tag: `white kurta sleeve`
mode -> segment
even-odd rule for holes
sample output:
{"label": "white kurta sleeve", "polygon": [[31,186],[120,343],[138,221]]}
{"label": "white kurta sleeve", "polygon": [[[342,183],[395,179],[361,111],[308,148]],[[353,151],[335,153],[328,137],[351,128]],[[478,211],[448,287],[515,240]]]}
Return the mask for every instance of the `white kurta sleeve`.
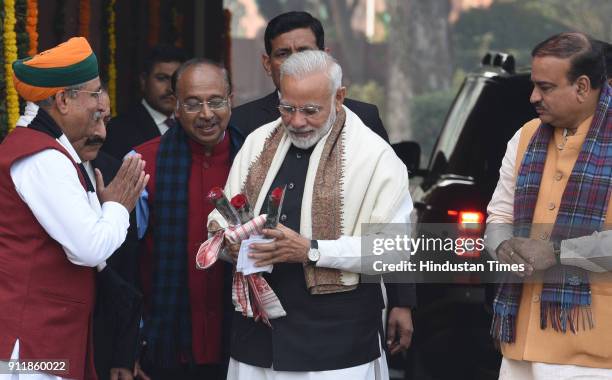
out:
{"label": "white kurta sleeve", "polygon": [[606,230],[608,231],[596,232],[591,235],[561,241],[560,260],[562,264],[567,265],[576,266],[592,272],[606,272],[612,270],[612,230]]}
{"label": "white kurta sleeve", "polygon": [[[371,268],[371,265],[363,265],[363,263],[369,259],[373,259],[375,255],[364,256],[361,251],[361,237],[353,236],[343,236],[336,240],[318,240],[320,257],[317,263],[317,267],[323,267],[332,268],[354,273],[381,274],[373,271],[364,271],[365,268]],[[400,223],[408,225],[413,207],[412,200],[408,192],[390,223]],[[384,259],[384,254],[376,257],[380,259]],[[409,257],[409,252],[406,252],[406,256]],[[406,231],[409,237],[410,231]]]}
{"label": "white kurta sleeve", "polygon": [[11,167],[11,176],[20,197],[29,207],[40,224],[51,237],[62,245],[69,261],[77,265],[94,267],[104,262],[124,242],[129,226],[129,213],[124,206],[116,202],[105,202],[102,206],[102,212],[100,216],[90,205],[87,194],[80,182],[74,166],[65,155],[54,149],[48,149],[17,161]]}
{"label": "white kurta sleeve", "polygon": [[508,142],[506,152],[502,160],[502,164],[500,168],[500,176],[496,187],[487,208],[488,215],[485,236],[485,246],[490,255],[496,259],[496,248],[504,241],[513,237],[513,207],[515,183],[515,165],[520,137],[520,129],[514,135]]}

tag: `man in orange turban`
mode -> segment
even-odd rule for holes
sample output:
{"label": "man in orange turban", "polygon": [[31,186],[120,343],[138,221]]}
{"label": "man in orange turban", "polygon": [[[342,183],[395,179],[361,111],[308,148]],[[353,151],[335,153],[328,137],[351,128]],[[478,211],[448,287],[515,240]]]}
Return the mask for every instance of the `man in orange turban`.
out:
{"label": "man in orange turban", "polygon": [[[111,254],[124,242],[129,224],[129,214],[148,179],[143,170],[145,164],[138,155],[125,160],[112,182],[105,186],[100,171],[96,172],[95,189],[72,143],[92,134],[104,114],[97,62],[86,38],[74,38],[42,53],[13,63],[15,86],[20,96],[39,105],[37,116],[27,126],[14,129],[0,145],[0,214],[7,216],[0,219],[0,369],[9,359],[32,364],[36,379],[97,379],[93,365],[91,333],[95,283],[95,268],[102,270]],[[52,358],[44,365],[34,363],[41,358]]]}

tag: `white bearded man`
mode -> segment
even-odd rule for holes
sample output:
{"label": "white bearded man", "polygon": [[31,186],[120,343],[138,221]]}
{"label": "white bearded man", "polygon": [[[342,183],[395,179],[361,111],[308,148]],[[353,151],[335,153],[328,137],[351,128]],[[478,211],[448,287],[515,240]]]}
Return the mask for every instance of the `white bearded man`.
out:
{"label": "white bearded man", "polygon": [[[280,82],[280,118],[259,128],[250,134],[233,164],[225,190],[229,197],[242,192],[254,206],[254,215],[260,214],[272,189],[287,185],[280,220],[276,228],[263,230],[265,236],[275,239],[270,243],[252,243],[248,254],[258,266],[274,265],[273,271],[264,277],[282,304],[287,316],[270,319],[271,328],[239,312],[234,313],[231,337],[231,358],[227,379],[303,379],[315,375],[317,379],[387,379],[388,371],[381,338],[383,336],[381,314],[384,304],[380,283],[360,283],[360,273],[364,273],[360,239],[362,223],[407,223],[413,207],[408,188],[408,174],[406,168],[387,143],[372,131],[351,111],[342,105],[346,90],[341,86],[342,70],[335,60],[325,52],[312,50],[293,54],[282,64]],[[227,225],[216,210],[209,217],[209,221]],[[229,248],[235,259],[236,248]]]}

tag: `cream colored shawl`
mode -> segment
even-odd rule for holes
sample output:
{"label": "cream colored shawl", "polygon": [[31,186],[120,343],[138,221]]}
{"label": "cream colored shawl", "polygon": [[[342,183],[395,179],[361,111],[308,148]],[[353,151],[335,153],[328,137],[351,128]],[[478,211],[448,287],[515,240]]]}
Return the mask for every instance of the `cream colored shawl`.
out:
{"label": "cream colored shawl", "polygon": [[[319,141],[311,154],[306,178],[301,210],[300,233],[308,239],[334,240],[342,236],[360,236],[362,223],[389,223],[408,192],[408,177],[406,167],[396,155],[390,145],[372,131],[348,108],[344,107],[338,114],[337,121],[328,134]],[[233,163],[225,189],[226,196],[230,197],[243,192],[254,207],[254,215],[260,214],[271,185],[277,174],[291,145],[280,118],[257,129],[249,135]],[[359,283],[359,274],[333,269],[305,265],[306,282],[312,295],[352,290]],[[217,212],[213,210],[208,221],[216,220],[222,227],[228,225]]]}

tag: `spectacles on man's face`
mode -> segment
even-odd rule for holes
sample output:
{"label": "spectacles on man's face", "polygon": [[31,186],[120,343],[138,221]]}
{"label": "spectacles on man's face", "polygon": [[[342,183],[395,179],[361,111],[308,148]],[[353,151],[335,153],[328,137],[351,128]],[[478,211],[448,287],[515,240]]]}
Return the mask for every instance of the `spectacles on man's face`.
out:
{"label": "spectacles on man's face", "polygon": [[104,89],[100,89],[97,91],[92,91],[76,89],[72,89],[74,90],[70,90],[70,92],[77,93],[83,92],[84,93],[89,93],[92,97],[96,99],[96,101],[99,101],[101,94],[102,96],[103,90]]}
{"label": "spectacles on man's face", "polygon": [[278,107],[281,114],[287,116],[293,116],[296,112],[300,112],[306,117],[315,117],[321,111],[322,107],[318,105],[311,105],[313,104],[302,106],[303,107],[298,107],[291,105],[281,103]]}
{"label": "spectacles on man's face", "polygon": [[223,109],[227,106],[228,102],[228,98],[214,98],[204,101],[198,101],[194,99],[189,99],[185,101],[181,102],[182,106],[186,113],[198,113],[202,111],[205,103],[209,108],[211,110],[219,110]]}

